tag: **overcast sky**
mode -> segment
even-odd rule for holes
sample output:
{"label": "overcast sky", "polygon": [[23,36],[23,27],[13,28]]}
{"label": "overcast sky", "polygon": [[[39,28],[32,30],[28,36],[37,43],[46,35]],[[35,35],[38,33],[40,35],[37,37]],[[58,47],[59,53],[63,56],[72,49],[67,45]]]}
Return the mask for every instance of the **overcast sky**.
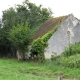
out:
{"label": "overcast sky", "polygon": [[[51,9],[54,14],[52,15],[55,17],[66,15],[73,13],[73,15],[79,19],[80,19],[80,0],[28,0],[31,2],[36,3],[34,4],[38,5],[42,4],[44,6],[42,7],[51,8]],[[2,11],[9,8],[9,7],[13,7],[15,3],[16,4],[20,4],[25,0],[0,0],[0,15],[2,15]]]}

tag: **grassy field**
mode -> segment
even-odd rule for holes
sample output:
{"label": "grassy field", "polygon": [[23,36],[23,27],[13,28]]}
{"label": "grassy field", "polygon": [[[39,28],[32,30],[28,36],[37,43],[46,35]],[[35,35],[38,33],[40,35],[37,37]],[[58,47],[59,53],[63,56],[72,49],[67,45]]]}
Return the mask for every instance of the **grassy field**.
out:
{"label": "grassy field", "polygon": [[[26,62],[18,62],[17,60],[5,59],[0,59],[0,80],[58,80],[58,76],[61,75],[65,78],[62,80],[80,80],[80,79],[77,78],[80,78],[80,70],[78,69],[63,68],[59,66],[53,65],[53,63],[45,62],[44,64],[40,64],[35,62],[28,62],[30,61]],[[74,79],[75,78],[77,79]]]}

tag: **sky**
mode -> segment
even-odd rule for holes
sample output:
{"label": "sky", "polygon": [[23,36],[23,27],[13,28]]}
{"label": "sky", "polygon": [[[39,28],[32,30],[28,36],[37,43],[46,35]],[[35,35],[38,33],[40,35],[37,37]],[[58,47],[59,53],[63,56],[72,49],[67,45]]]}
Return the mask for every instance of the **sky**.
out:
{"label": "sky", "polygon": [[[52,10],[54,18],[55,17],[64,16],[65,15],[72,14],[79,19],[80,19],[80,0],[29,0],[29,2],[35,3],[37,6],[41,4],[42,6],[46,8],[50,8]],[[0,0],[0,18],[2,14],[2,10],[3,12],[4,10],[9,8],[10,7],[14,7],[15,4],[23,4],[21,3],[25,0]]]}

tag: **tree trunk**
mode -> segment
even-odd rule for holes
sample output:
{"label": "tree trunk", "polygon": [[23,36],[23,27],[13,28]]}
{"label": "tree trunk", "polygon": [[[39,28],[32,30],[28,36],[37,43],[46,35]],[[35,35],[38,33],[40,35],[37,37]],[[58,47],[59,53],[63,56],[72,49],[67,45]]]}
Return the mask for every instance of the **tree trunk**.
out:
{"label": "tree trunk", "polygon": [[22,52],[18,50],[17,53],[18,62],[19,61],[24,61],[25,59],[25,53]]}
{"label": "tree trunk", "polygon": [[58,80],[63,80],[63,77],[62,76],[58,76]]}

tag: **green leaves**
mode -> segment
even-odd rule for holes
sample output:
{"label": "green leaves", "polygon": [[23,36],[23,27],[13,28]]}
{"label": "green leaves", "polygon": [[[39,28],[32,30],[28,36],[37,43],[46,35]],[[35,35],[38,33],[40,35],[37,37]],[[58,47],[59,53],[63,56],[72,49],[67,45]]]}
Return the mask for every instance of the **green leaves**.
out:
{"label": "green leaves", "polygon": [[13,26],[17,26],[16,25],[21,23],[21,22],[25,23],[28,22],[29,23],[31,28],[34,28],[38,25],[42,23],[49,18],[50,18],[52,13],[50,9],[44,8],[42,8],[41,4],[40,6],[36,6],[35,4],[30,2],[27,0],[25,0],[23,4],[21,5],[19,5],[19,4],[14,7],[16,8],[12,8],[12,7],[4,11],[3,12],[3,20],[2,21],[4,22],[4,26],[10,28],[8,27],[12,28]]}
{"label": "green leaves", "polygon": [[40,38],[36,39],[32,44],[32,51],[35,52],[39,52],[37,53],[42,54],[44,51],[44,43],[42,39]]}
{"label": "green leaves", "polygon": [[38,54],[37,58],[38,56],[38,60],[39,58],[43,60],[44,60],[44,55],[45,47],[49,44],[47,42],[48,40],[52,35],[54,31],[50,31],[50,32],[46,34],[41,38],[39,38],[33,41],[32,46],[32,52],[37,52]]}
{"label": "green leaves", "polygon": [[69,44],[69,47],[65,49],[65,51],[61,54],[66,57],[77,54],[80,54],[80,43],[77,43],[73,45],[71,44]]}
{"label": "green leaves", "polygon": [[[25,0],[22,5],[17,5],[13,8],[14,7],[10,7],[9,9],[3,11],[3,15],[2,19],[3,25],[3,29],[1,29],[0,34],[0,43],[1,41],[0,46],[1,50],[7,52],[5,51],[9,52],[11,47],[15,46],[15,47],[24,50],[22,49],[27,50],[25,49],[26,47],[29,43],[31,39],[30,40],[31,36],[32,32],[33,33],[32,29],[33,30],[35,31],[36,27],[37,27],[41,24],[47,19],[51,17],[51,13],[52,14],[50,10],[46,8],[42,8],[41,4],[40,6],[37,6],[33,3],[31,3],[27,0]],[[28,24],[25,23],[28,22]],[[25,27],[28,26],[30,27]]]}
{"label": "green leaves", "polygon": [[37,52],[39,54],[37,56],[38,60],[42,62],[43,60],[44,62],[44,50],[45,46],[43,45],[45,45],[44,41],[40,38],[39,38],[35,40],[34,41],[32,44],[32,52]]}
{"label": "green leaves", "polygon": [[80,68],[80,54],[76,54],[68,57],[61,57],[61,58],[60,62],[62,66],[66,67],[75,68]]}
{"label": "green leaves", "polygon": [[30,30],[29,27],[28,23],[25,24],[25,26],[22,22],[21,24],[17,24],[19,25],[13,27],[10,31],[9,36],[9,38],[8,38],[17,49],[21,51],[25,51],[27,47],[31,40]]}
{"label": "green leaves", "polygon": [[60,62],[61,64],[62,65],[66,67],[75,68],[80,68],[80,43],[77,43],[73,45],[71,44],[69,44],[69,47],[65,49],[65,50],[62,54]]}
{"label": "green leaves", "polygon": [[42,61],[44,60],[44,55],[45,47],[49,46],[48,45],[48,41],[55,31],[56,31],[58,27],[57,25],[54,29],[54,30],[51,31],[46,34],[40,38],[37,38],[37,39],[33,41],[32,46],[32,52],[37,52],[38,54],[38,60],[39,58],[43,60]]}

